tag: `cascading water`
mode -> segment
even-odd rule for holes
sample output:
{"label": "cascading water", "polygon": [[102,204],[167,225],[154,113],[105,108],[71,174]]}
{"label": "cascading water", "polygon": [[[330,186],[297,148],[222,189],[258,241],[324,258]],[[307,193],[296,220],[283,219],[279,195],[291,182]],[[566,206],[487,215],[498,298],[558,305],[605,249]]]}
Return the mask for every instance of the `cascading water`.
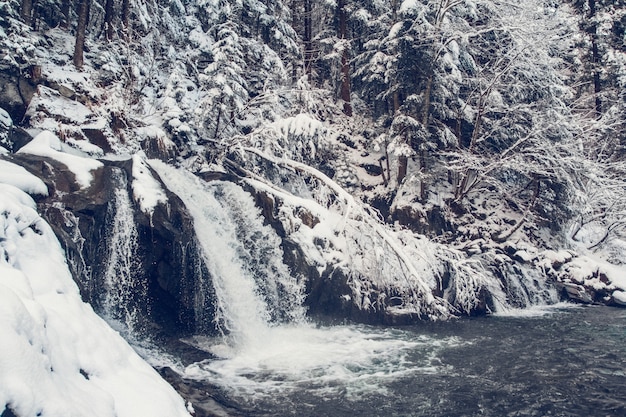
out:
{"label": "cascading water", "polygon": [[499,271],[502,277],[502,283],[507,296],[508,303],[495,312],[501,315],[516,314],[519,309],[530,309],[548,305],[558,304],[559,300],[558,291],[554,285],[546,280],[541,271],[534,268],[525,268],[513,264],[500,265]]}
{"label": "cascading water", "polygon": [[263,337],[269,328],[282,321],[303,322],[305,314],[302,302],[304,290],[303,284],[292,278],[287,267],[283,264],[279,238],[269,226],[265,226],[250,195],[234,184],[220,181],[207,183],[188,173],[152,160],[151,165],[157,172],[170,190],[174,190],[184,203],[194,219],[194,227],[217,294],[217,316],[222,328],[234,341],[231,345],[239,347],[245,346]]}
{"label": "cascading water", "polygon": [[[179,170],[158,161],[149,162],[169,189],[180,197],[193,217],[195,230],[211,275],[217,299],[218,315],[226,335],[218,341],[199,334],[187,341],[222,358],[198,362],[183,370],[187,378],[207,379],[224,386],[231,392],[253,400],[256,396],[277,395],[299,389],[304,383],[317,395],[359,395],[362,391],[381,390],[381,381],[390,381],[407,373],[430,372],[437,368],[435,350],[455,342],[454,338],[438,341],[421,338],[406,340],[397,336],[396,331],[355,326],[316,327],[306,321],[303,304],[304,284],[292,277],[284,264],[280,240],[272,228],[263,224],[263,219],[251,196],[236,184],[218,181],[208,183],[183,170]],[[408,351],[423,348],[424,355],[407,362]]]}
{"label": "cascading water", "polygon": [[104,291],[102,303],[105,314],[111,318],[122,322],[132,331],[138,325],[142,309],[146,307],[140,305],[141,300],[145,300],[147,292],[146,283],[140,273],[141,268],[136,264],[138,243],[138,234],[134,218],[134,212],[128,189],[128,183],[125,172],[120,169],[113,169],[112,180],[115,185],[114,200],[109,204],[108,213],[110,224],[106,236],[108,252],[107,262],[104,274]]}

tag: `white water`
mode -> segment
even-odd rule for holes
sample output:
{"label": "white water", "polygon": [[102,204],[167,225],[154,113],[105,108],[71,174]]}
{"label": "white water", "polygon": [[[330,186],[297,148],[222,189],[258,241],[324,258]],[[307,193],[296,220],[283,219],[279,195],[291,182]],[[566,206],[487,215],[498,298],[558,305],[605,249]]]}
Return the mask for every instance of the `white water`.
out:
{"label": "white water", "polygon": [[[310,325],[302,324],[297,326],[282,326],[271,329],[264,338],[239,350],[236,355],[219,360],[214,359],[192,364],[185,369],[185,377],[218,383],[240,401],[251,404],[260,399],[287,397],[299,391],[305,391],[308,396],[320,398],[342,397],[351,401],[368,394],[386,395],[388,384],[416,375],[446,372],[446,367],[438,360],[438,352],[443,349],[462,345],[458,338],[450,337],[437,340],[426,336],[418,336],[398,330],[351,325],[316,328]],[[211,340],[197,337],[187,342],[197,347],[215,352]]]}
{"label": "white water", "polygon": [[[438,359],[440,351],[471,343],[454,337],[433,338],[399,330],[360,326],[316,327],[306,321],[302,301],[305,284],[293,278],[281,260],[280,240],[271,228],[263,225],[263,219],[251,196],[234,183],[216,181],[208,183],[187,172],[156,161],[149,162],[170,190],[179,196],[193,217],[195,230],[217,295],[217,316],[226,336],[222,338],[211,338],[199,335],[185,341],[218,357],[195,363],[179,370],[187,377],[219,384],[231,395],[248,404],[267,398],[281,398],[302,391],[322,399],[332,397],[352,400],[368,394],[386,395],[388,387],[401,381],[414,379],[417,375],[446,374],[452,371]],[[549,291],[533,300],[524,290],[544,292],[530,275],[525,283],[510,283],[524,307],[553,296]],[[526,314],[539,315],[548,314],[543,310],[528,311],[506,308],[501,313],[513,315]]]}
{"label": "white water", "polygon": [[[216,339],[198,336],[185,341],[220,357],[190,365],[184,371],[186,377],[212,381],[223,386],[234,395],[238,393],[250,398],[290,392],[306,385],[309,392],[322,396],[339,391],[349,396],[367,392],[384,390],[384,381],[391,381],[408,374],[437,372],[439,365],[435,352],[442,347],[457,343],[456,339],[405,338],[403,332],[359,326],[316,327],[306,321],[302,305],[303,285],[295,280],[281,261],[280,241],[271,228],[264,226],[262,218],[250,195],[234,184],[216,181],[208,184],[187,172],[175,169],[157,161],[151,163],[168,188],[180,197],[193,217],[196,232],[212,277],[218,301],[219,314],[227,336]],[[417,349],[425,352],[417,361],[406,357]]]}
{"label": "white water", "polygon": [[137,301],[146,297],[146,290],[145,281],[137,276],[138,266],[135,262],[138,244],[138,234],[134,219],[133,207],[128,192],[126,175],[120,170],[114,170],[112,179],[116,182],[114,203],[109,206],[109,213],[112,218],[111,224],[107,234],[108,246],[109,250],[104,278],[105,287],[103,305],[106,314],[110,319],[121,320],[130,330],[136,325],[139,313]]}
{"label": "white water", "polygon": [[218,323],[229,336],[228,344],[220,349],[243,349],[263,339],[271,328],[282,321],[303,322],[305,313],[302,303],[304,291],[303,284],[292,278],[287,267],[283,264],[279,238],[269,226],[265,226],[251,196],[235,184],[217,181],[208,183],[185,171],[173,168],[157,161],[151,161],[151,165],[157,172],[168,188],[179,196],[193,217],[195,231],[217,295]]}

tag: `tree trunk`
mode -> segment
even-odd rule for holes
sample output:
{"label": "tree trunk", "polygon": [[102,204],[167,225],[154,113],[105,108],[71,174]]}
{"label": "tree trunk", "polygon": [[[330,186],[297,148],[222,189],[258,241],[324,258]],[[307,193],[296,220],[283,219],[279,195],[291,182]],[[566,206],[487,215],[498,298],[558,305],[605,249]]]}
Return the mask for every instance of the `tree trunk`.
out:
{"label": "tree trunk", "polygon": [[89,0],[80,0],[78,14],[78,23],[77,28],[75,45],[73,59],[73,63],[78,69],[82,69],[84,63],[84,59],[83,55],[87,22],[88,8],[88,4]]}
{"label": "tree trunk", "polygon": [[407,172],[408,161],[408,157],[404,155],[400,155],[398,158],[398,173],[397,178],[398,186],[400,185],[406,176]]}
{"label": "tree trunk", "polygon": [[67,29],[70,27],[71,13],[71,0],[62,0],[60,10],[63,17],[63,18],[60,25],[62,28]]}
{"label": "tree trunk", "polygon": [[304,0],[304,34],[303,38],[304,44],[304,68],[309,82],[312,82],[312,69],[313,55],[312,32],[312,0]]}
{"label": "tree trunk", "polygon": [[[340,96],[343,103],[343,111],[345,115],[351,117],[352,115],[352,109],[350,96],[351,92],[351,84],[350,69],[348,55],[348,49],[345,44],[342,52],[341,65],[341,87]],[[347,33],[347,22],[345,10],[345,0],[339,0],[337,8],[338,8],[339,20],[339,39],[346,39]]]}
{"label": "tree trunk", "polygon": [[595,109],[596,117],[599,118],[602,113],[602,101],[600,95],[602,89],[600,75],[601,71],[600,67],[601,59],[598,47],[598,41],[597,24],[595,20],[596,16],[596,0],[588,0],[589,10],[589,20],[591,24],[589,31],[591,37],[592,51],[593,77],[595,104]]}
{"label": "tree trunk", "polygon": [[130,40],[130,0],[122,0],[121,21],[123,28],[125,40]]}
{"label": "tree trunk", "polygon": [[110,41],[113,39],[114,31],[114,27],[113,23],[114,19],[114,8],[115,10],[114,0],[105,0],[104,32],[106,41]]}
{"label": "tree trunk", "polygon": [[[291,5],[291,26],[295,33],[299,33],[299,27],[297,17],[299,14],[298,8],[299,2],[296,0],[292,0]],[[298,77],[298,66],[295,62],[292,62],[291,74],[292,84],[296,84]],[[124,0],[127,1],[129,0]]]}
{"label": "tree trunk", "polygon": [[20,10],[20,15],[23,20],[27,25],[31,24],[33,5],[33,1],[31,0],[22,0]]}
{"label": "tree trunk", "polygon": [[[425,173],[426,169],[426,151],[422,149],[422,150],[419,151],[420,171],[421,173]],[[421,201],[425,201],[427,195],[426,184],[426,180],[425,182],[423,175],[420,181],[420,197]]]}
{"label": "tree trunk", "polygon": [[422,123],[424,128],[428,129],[428,124],[431,99],[432,91],[433,77],[434,79],[432,72],[427,79],[427,83],[424,94],[424,104],[422,116]]}

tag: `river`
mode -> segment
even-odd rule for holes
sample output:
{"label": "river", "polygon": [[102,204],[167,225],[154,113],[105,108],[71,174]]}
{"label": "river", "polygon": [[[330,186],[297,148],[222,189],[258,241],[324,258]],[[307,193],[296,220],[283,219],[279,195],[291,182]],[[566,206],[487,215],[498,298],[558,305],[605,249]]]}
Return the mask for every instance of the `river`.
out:
{"label": "river", "polygon": [[[609,416],[626,415],[626,310],[566,305],[515,310],[505,304],[500,315],[423,323],[405,327],[378,327],[349,324],[323,327],[307,319],[303,305],[305,290],[303,280],[298,280],[282,262],[281,242],[275,231],[266,224],[251,196],[235,184],[224,182],[206,183],[190,174],[155,161],[152,166],[170,190],[175,190],[190,212],[207,267],[213,280],[204,284],[213,286],[217,298],[216,313],[224,337],[210,338],[199,334],[183,341],[196,349],[192,359],[174,351],[181,365],[172,365],[185,379],[193,381],[198,393],[211,392],[241,414],[254,417],[287,416],[387,416]],[[196,293],[203,296],[202,285]]]}
{"label": "river", "polygon": [[223,358],[197,362],[185,367],[186,377],[218,386],[222,394],[246,416],[520,416],[626,416],[626,311],[604,307],[581,307],[561,305],[557,307],[519,311],[512,314],[438,322],[427,322],[413,326],[392,328],[352,325],[327,327],[305,326],[274,328],[253,345],[233,349],[219,341],[198,336],[186,341]]}

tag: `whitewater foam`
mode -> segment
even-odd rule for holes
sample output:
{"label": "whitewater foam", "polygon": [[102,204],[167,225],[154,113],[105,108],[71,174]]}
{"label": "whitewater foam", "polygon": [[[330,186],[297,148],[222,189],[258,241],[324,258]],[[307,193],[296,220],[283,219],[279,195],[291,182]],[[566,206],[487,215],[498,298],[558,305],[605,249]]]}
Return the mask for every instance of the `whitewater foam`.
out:
{"label": "whitewater foam", "polygon": [[296,326],[281,326],[269,329],[264,338],[243,346],[234,346],[207,338],[187,339],[188,343],[221,357],[192,364],[185,369],[185,377],[213,381],[235,395],[251,399],[291,393],[305,387],[308,394],[320,396],[342,394],[348,399],[367,393],[385,394],[388,383],[416,373],[428,374],[448,371],[436,355],[441,349],[459,344],[459,340],[454,337],[435,339],[396,329],[383,329],[366,326],[347,325],[330,327],[318,327],[300,324]]}

